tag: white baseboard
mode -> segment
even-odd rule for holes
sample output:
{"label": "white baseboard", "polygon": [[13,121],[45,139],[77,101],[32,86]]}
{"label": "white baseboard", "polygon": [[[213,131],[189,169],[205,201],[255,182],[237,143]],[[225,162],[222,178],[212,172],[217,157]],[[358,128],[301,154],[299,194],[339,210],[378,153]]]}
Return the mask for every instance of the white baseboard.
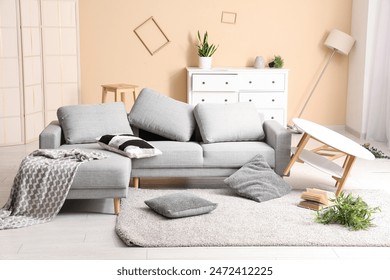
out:
{"label": "white baseboard", "polygon": [[345,127],[345,131],[360,139],[366,139],[366,133],[362,133],[346,125]]}

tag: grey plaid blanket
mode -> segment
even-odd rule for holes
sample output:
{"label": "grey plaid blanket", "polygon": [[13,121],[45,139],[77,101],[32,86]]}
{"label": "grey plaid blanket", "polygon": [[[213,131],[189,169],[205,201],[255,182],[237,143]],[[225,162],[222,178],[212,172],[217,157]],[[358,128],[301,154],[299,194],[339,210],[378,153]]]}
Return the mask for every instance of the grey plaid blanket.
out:
{"label": "grey plaid blanket", "polygon": [[5,229],[18,228],[48,222],[54,218],[60,210],[66,198],[78,168],[83,162],[106,158],[107,156],[101,153],[95,152],[87,152],[76,149],[68,150],[47,150],[41,149],[35,151],[26,157],[22,162],[14,181],[9,198],[7,202],[0,211],[0,229]]}

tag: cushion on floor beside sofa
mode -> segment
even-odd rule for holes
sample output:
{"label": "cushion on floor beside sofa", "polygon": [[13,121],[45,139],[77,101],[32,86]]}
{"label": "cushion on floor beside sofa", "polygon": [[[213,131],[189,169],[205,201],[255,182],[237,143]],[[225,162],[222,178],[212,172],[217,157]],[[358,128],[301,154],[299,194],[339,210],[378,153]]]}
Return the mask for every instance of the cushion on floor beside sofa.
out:
{"label": "cushion on floor beside sofa", "polygon": [[183,102],[178,101],[158,93],[145,87],[140,93],[136,101],[129,114],[129,118],[130,124],[142,129],[162,136],[172,140],[181,141],[189,141],[194,131],[195,125],[195,120],[193,114],[193,106]]}
{"label": "cushion on floor beside sofa", "polygon": [[165,195],[144,201],[145,204],[157,213],[168,218],[180,218],[199,215],[208,213],[217,208],[217,204],[197,196],[191,193],[182,192],[178,193],[169,194]]}

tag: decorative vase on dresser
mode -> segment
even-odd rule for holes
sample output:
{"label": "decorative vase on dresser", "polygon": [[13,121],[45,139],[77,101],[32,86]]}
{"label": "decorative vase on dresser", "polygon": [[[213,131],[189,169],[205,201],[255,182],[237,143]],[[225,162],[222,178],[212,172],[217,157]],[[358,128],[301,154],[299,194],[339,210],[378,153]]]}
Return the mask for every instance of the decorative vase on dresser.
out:
{"label": "decorative vase on dresser", "polygon": [[217,103],[251,102],[255,104],[259,112],[263,114],[265,120],[274,119],[286,127],[287,121],[288,78],[288,69],[268,69],[270,68],[257,69],[252,67],[244,68],[221,68],[208,70],[190,67],[187,70],[187,103],[194,105],[204,102]]}

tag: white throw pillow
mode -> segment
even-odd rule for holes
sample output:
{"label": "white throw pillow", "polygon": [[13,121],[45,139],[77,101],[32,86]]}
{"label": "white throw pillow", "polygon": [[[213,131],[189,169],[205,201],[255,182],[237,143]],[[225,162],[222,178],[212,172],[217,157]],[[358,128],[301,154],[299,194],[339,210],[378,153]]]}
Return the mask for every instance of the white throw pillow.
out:
{"label": "white throw pillow", "polygon": [[130,134],[115,134],[113,135],[105,135],[98,138],[98,144],[107,150],[121,154],[130,158],[144,158],[156,156],[163,154],[160,150],[156,148],[146,141],[140,138]]}

